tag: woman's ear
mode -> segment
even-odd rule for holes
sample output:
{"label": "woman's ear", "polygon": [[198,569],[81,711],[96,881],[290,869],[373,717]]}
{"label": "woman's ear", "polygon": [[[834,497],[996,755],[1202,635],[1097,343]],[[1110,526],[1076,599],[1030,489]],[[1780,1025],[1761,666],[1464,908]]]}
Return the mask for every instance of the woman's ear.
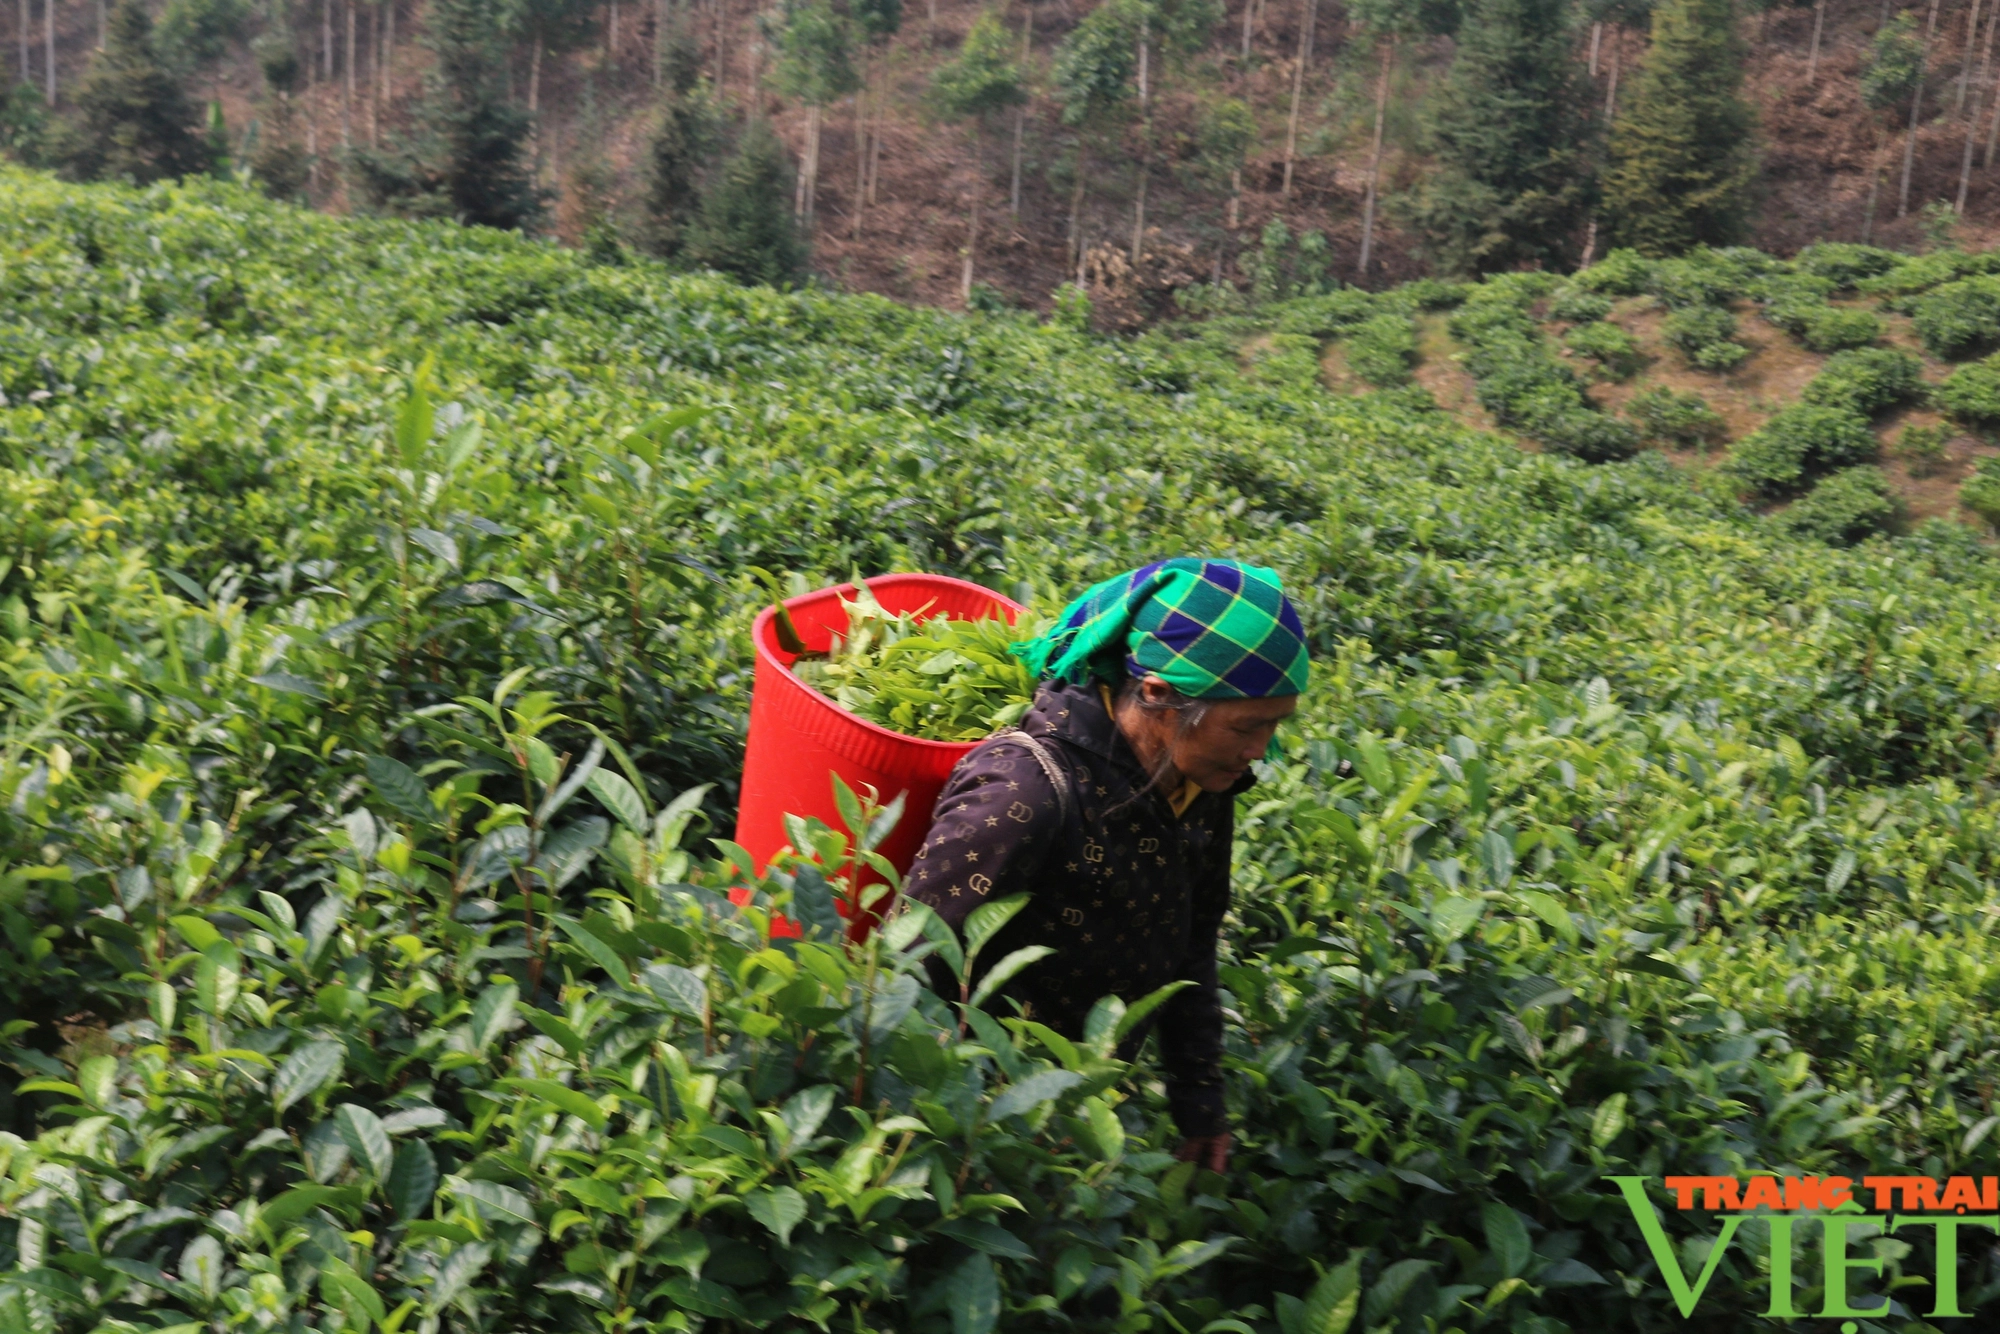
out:
{"label": "woman's ear", "polygon": [[1155,706],[1164,706],[1173,702],[1176,693],[1170,685],[1156,675],[1149,674],[1140,681],[1139,686],[1141,697],[1145,703]]}

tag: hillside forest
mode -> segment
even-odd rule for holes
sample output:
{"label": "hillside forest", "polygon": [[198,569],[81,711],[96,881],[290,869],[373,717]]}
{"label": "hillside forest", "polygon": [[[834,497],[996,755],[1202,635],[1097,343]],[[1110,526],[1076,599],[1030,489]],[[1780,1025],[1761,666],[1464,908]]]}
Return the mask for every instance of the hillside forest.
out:
{"label": "hillside forest", "polygon": [[[84,178],[245,171],[271,191],[335,212],[459,217],[667,259],[932,303],[1047,306],[1058,285],[1081,282],[1101,322],[1130,327],[1175,315],[1214,292],[1461,276],[1520,266],[1568,269],[1624,244],[1658,255],[1705,242],[1790,254],[1818,240],[1917,248],[1940,225],[1975,243],[1992,234],[2000,199],[1993,165],[2000,101],[1992,55],[2000,8],[1985,0],[1727,3],[1717,0],[1086,0],[784,0],[132,0],[150,22],[125,25],[113,0],[7,0],[16,21],[3,133],[15,156]],[[121,79],[144,87],[162,131],[125,162],[90,150],[105,125],[90,120]],[[717,233],[754,225],[772,232],[745,261]]]}

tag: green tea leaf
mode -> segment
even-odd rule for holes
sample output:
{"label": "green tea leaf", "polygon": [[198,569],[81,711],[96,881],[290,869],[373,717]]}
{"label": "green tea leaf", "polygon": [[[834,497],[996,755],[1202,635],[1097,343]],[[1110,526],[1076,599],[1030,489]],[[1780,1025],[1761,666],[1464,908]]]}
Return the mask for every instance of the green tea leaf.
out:
{"label": "green tea leaf", "polygon": [[440,1177],[435,1156],[427,1143],[420,1139],[411,1139],[397,1147],[391,1168],[384,1181],[385,1193],[398,1218],[407,1222],[422,1218],[428,1211]]}
{"label": "green tea leaf", "polygon": [[1001,1294],[997,1271],[991,1258],[984,1254],[975,1254],[962,1263],[946,1282],[947,1307],[951,1318],[952,1334],[991,1334],[998,1322],[1001,1310]]}
{"label": "green tea leaf", "polygon": [[271,1094],[276,1111],[281,1114],[302,1099],[312,1094],[340,1071],[344,1058],[344,1049],[341,1044],[329,1041],[311,1041],[293,1051],[280,1065],[272,1080]]}
{"label": "green tea leaf", "polygon": [[803,1196],[788,1185],[758,1190],[745,1199],[745,1207],[752,1217],[765,1226],[776,1238],[780,1246],[789,1246],[791,1231],[806,1218],[807,1207]]}
{"label": "green tea leaf", "polygon": [[370,784],[381,798],[400,813],[415,821],[428,822],[436,817],[437,812],[421,779],[407,766],[392,758],[377,755],[366,758],[364,766]]}
{"label": "green tea leaf", "polygon": [[1516,1277],[1524,1273],[1534,1254],[1527,1230],[1519,1214],[1503,1203],[1490,1201],[1481,1207],[1481,1221],[1488,1249],[1498,1264],[1503,1277]]}
{"label": "green tea leaf", "polygon": [[348,1102],[335,1110],[334,1119],[341,1138],[357,1161],[367,1169],[378,1182],[388,1180],[393,1164],[394,1151],[380,1120],[371,1110]]}
{"label": "green tea leaf", "polygon": [[1043,1070],[1009,1086],[996,1097],[989,1108],[989,1120],[997,1121],[1029,1111],[1057,1097],[1083,1082],[1083,1075],[1065,1070]]}

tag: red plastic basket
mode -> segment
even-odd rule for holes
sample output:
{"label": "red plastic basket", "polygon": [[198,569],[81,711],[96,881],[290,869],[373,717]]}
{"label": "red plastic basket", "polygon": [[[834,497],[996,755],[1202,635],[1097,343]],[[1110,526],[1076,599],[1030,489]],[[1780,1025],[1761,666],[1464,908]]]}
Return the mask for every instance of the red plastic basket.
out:
{"label": "red plastic basket", "polygon": [[[789,670],[793,657],[778,646],[774,609],[766,608],[751,628],[757,661],[735,841],[748,850],[760,871],[788,843],[783,816],[817,817],[836,829],[844,828],[833,797],[831,775],[838,774],[855,791],[872,786],[884,803],[903,793],[906,805],[899,825],[877,851],[901,872],[906,872],[927,831],[932,808],[954,766],[977,743],[935,741],[903,735],[855,716],[800,680]],[[1005,597],[967,581],[927,574],[891,574],[868,579],[865,583],[886,612],[897,614],[923,611],[955,619],[1017,619],[1024,608]],[[854,594],[854,584],[841,584],[784,602],[806,650],[823,651],[849,626],[842,598]],[[849,932],[864,936],[871,922],[855,919]]]}

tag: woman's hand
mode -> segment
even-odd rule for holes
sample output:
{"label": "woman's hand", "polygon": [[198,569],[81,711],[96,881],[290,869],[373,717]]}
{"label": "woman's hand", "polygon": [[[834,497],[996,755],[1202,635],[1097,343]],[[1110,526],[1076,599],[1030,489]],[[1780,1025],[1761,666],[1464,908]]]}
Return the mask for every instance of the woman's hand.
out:
{"label": "woman's hand", "polygon": [[1188,1138],[1181,1143],[1174,1156],[1181,1161],[1191,1161],[1208,1170],[1221,1174],[1226,1172],[1233,1140],[1231,1133],[1225,1132],[1218,1135]]}

